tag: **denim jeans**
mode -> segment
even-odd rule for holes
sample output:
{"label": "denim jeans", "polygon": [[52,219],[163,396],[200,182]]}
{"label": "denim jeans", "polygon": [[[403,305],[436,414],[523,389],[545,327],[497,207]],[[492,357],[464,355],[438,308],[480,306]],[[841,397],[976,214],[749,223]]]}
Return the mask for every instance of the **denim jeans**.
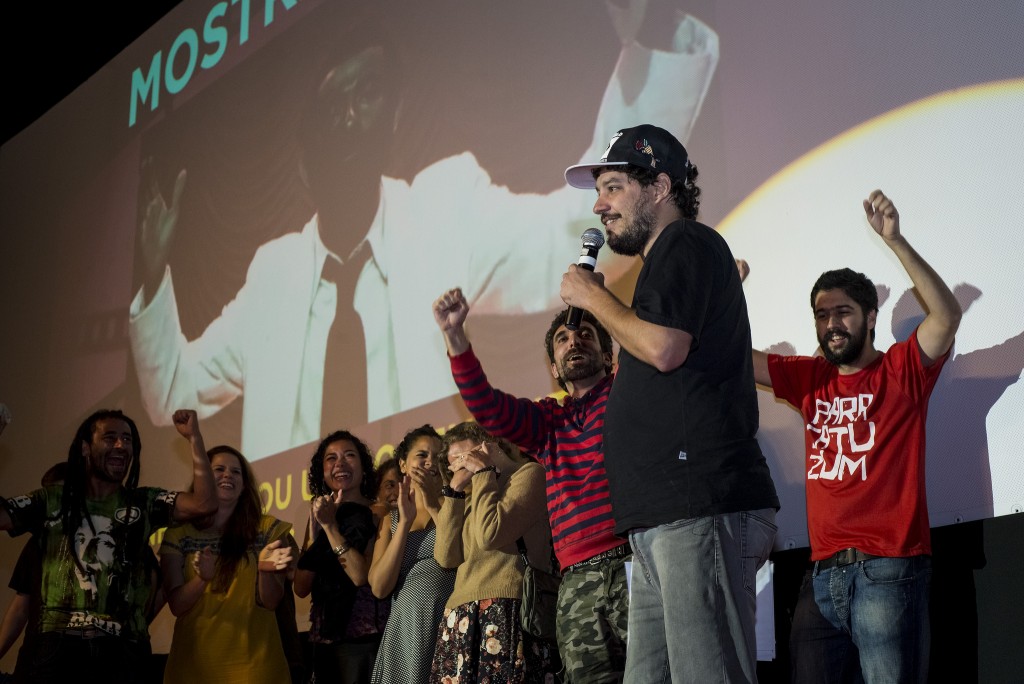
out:
{"label": "denim jeans", "polygon": [[797,602],[791,636],[790,650],[793,666],[793,681],[820,684],[862,681],[866,684],[926,682],[929,656],[929,595],[931,575],[931,559],[926,555],[904,558],[878,558],[819,571],[816,564],[805,576]]}
{"label": "denim jeans", "polygon": [[633,554],[625,683],[630,684],[756,682],[756,643],[755,636],[756,572],[770,554],[776,530],[774,508],[682,520],[629,533]]}

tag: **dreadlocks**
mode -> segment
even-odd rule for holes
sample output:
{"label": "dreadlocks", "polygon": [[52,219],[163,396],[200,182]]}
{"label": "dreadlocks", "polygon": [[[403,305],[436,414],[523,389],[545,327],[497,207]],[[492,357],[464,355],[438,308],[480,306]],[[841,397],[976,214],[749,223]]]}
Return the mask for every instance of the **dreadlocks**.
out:
{"label": "dreadlocks", "polygon": [[[128,511],[123,521],[112,521],[112,532],[122,567],[129,567],[130,558],[141,557],[142,546],[146,543],[142,533],[145,526],[136,525],[138,532],[132,540],[128,536],[132,526],[127,524],[131,519],[131,508],[137,505],[135,494],[138,487],[140,469],[141,439],[135,422],[119,410],[104,409],[93,413],[79,427],[68,450],[67,470],[62,492],[60,516],[64,537],[71,556],[80,573],[85,576],[91,574],[74,551],[76,533],[84,519],[95,536],[96,529],[87,507],[88,473],[82,443],[92,445],[96,426],[100,421],[110,419],[122,421],[129,426],[132,438],[132,457],[125,487]],[[119,586],[111,587],[110,597],[118,596],[127,603],[129,599],[130,577],[119,578]]]}

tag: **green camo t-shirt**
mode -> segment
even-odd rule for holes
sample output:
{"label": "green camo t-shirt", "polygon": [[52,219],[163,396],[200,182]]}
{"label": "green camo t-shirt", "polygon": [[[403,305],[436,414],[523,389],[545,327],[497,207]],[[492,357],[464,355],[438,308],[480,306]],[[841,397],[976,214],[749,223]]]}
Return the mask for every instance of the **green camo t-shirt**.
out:
{"label": "green camo t-shirt", "polygon": [[60,516],[63,485],[53,485],[6,501],[13,523],[12,536],[31,531],[38,536],[43,550],[42,573],[42,609],[38,632],[45,632],[73,628],[97,628],[112,635],[134,640],[148,640],[145,609],[151,590],[150,565],[145,562],[148,542],[153,531],[170,523],[177,492],[142,486],[135,491],[132,506],[128,507],[128,491],[122,488],[107,498],[86,501],[89,520],[82,518],[70,544],[64,532]]}

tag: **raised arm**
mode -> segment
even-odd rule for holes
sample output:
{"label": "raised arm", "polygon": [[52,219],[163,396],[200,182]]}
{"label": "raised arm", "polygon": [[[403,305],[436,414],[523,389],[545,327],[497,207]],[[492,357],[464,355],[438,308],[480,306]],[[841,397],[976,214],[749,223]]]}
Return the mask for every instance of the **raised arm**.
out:
{"label": "raised arm", "polygon": [[[772,385],[770,374],[768,370],[767,353],[756,349],[752,349],[752,357],[755,382],[770,389]],[[743,259],[735,259],[736,266],[740,277],[741,283],[745,281],[750,272],[750,267],[747,261]]]}
{"label": "raised arm", "polygon": [[[581,232],[597,222],[589,217],[592,198],[568,186],[547,194],[516,194],[486,178],[457,210],[461,214],[458,223],[467,228],[458,234],[459,250],[444,267],[453,281],[460,284],[478,314],[506,314],[510,309],[534,313],[557,305],[551,283],[560,271],[559,260],[537,255],[563,255],[566,261],[579,251]],[[606,4],[622,47],[616,67],[601,98],[590,144],[577,159],[587,162],[600,157],[611,136],[629,122],[659,121],[685,145],[704,101],[719,58],[719,38],[709,26],[678,10],[673,2],[638,0],[613,0]],[[602,269],[611,283],[627,273],[632,262],[609,252],[601,256]],[[426,245],[435,239],[429,232],[417,231],[402,243]],[[443,187],[453,176],[446,174],[430,181]],[[494,235],[504,232],[516,238],[496,243]],[[474,227],[482,224],[489,225],[485,232]],[[411,225],[417,225],[416,217],[411,217]]]}
{"label": "raised arm", "polygon": [[397,584],[404,556],[409,531],[417,513],[412,482],[407,475],[399,484],[398,501],[399,519],[396,531],[391,533],[391,515],[383,516],[379,525],[377,538],[374,546],[372,562],[368,574],[368,582],[375,597],[382,599],[390,595]]}
{"label": "raised arm", "polygon": [[167,267],[169,253],[175,231],[182,196],[186,183],[187,173],[185,169],[181,169],[176,177],[169,205],[160,189],[153,158],[148,157],[143,160],[140,175],[142,179],[139,199],[141,220],[139,228],[139,243],[145,272],[143,286],[141,291],[143,303],[148,304],[156,291]]}
{"label": "raised arm", "polygon": [[434,319],[445,338],[453,376],[463,401],[475,420],[493,434],[507,439],[528,451],[541,451],[550,431],[546,414],[536,402],[508,394],[491,386],[478,359],[472,350],[463,325],[471,307],[460,288],[453,288],[442,294],[433,304]]}
{"label": "raised arm", "polygon": [[435,321],[443,334],[448,352],[450,356],[457,356],[465,352],[469,347],[469,342],[464,329],[464,323],[469,311],[469,305],[461,289],[457,287],[447,291],[435,300],[432,307]]}
{"label": "raised arm", "polygon": [[218,504],[216,496],[216,489],[210,461],[207,454],[199,426],[197,413],[193,410],[179,410],[174,413],[172,420],[179,434],[189,442],[191,450],[193,470],[193,485],[191,491],[178,493],[173,513],[173,519],[178,522],[183,522],[212,515],[217,512]]}
{"label": "raised arm", "polygon": [[880,190],[874,190],[862,204],[869,224],[898,258],[911,280],[927,311],[926,317],[918,329],[917,338],[925,365],[931,365],[950,349],[962,316],[962,310],[953,293],[931,266],[918,254],[901,233],[898,211],[890,199]]}

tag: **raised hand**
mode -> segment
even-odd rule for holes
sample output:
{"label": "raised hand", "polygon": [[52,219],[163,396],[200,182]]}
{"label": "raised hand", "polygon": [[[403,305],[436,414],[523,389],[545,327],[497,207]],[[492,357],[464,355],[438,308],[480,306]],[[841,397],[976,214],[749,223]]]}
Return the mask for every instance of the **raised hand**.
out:
{"label": "raised hand", "polygon": [[605,289],[603,273],[588,270],[580,267],[575,264],[571,264],[562,279],[560,290],[560,296],[566,305],[589,310],[590,296],[596,291]]}
{"label": "raised hand", "polygon": [[172,421],[179,434],[186,439],[191,440],[199,433],[198,417],[196,410],[186,409],[180,409],[175,411],[172,417]]}
{"label": "raised hand", "polygon": [[452,356],[456,356],[466,351],[470,345],[464,329],[464,323],[469,311],[469,304],[460,288],[453,288],[442,294],[433,304],[432,309],[436,323],[444,335],[447,349]]}
{"label": "raised hand", "polygon": [[147,158],[143,161],[141,170],[140,215],[140,234],[141,254],[145,269],[145,299],[150,299],[163,274],[167,262],[179,212],[180,201],[184,190],[187,174],[183,168],[176,177],[169,205],[160,190],[153,158]]}
{"label": "raised hand", "polygon": [[614,28],[622,44],[628,44],[636,40],[646,16],[648,0],[606,0],[606,6]]}
{"label": "raised hand", "polygon": [[412,481],[412,485],[418,495],[422,497],[422,501],[428,508],[438,506],[440,500],[442,483],[438,474],[436,471],[421,467],[411,467],[407,476]]}
{"label": "raised hand", "polygon": [[453,288],[442,294],[433,304],[433,310],[435,321],[441,330],[445,332],[463,326],[469,311],[469,304],[460,288]]}
{"label": "raised hand", "polygon": [[863,201],[863,207],[867,218],[874,231],[887,241],[891,241],[900,238],[899,214],[894,204],[881,190],[876,189],[870,194],[868,199]]}
{"label": "raised hand", "polygon": [[743,259],[735,259],[735,263],[740,277],[741,282],[745,281],[750,272],[750,268],[748,262]]}
{"label": "raised hand", "polygon": [[330,527],[336,524],[335,518],[338,507],[342,501],[343,495],[343,491],[339,490],[333,494],[328,494],[314,498],[313,503],[313,515],[315,520],[323,527]]}
{"label": "raised hand", "polygon": [[399,514],[399,523],[405,525],[411,525],[416,517],[417,513],[413,483],[409,476],[405,476],[399,483],[398,488],[398,498],[397,503]]}
{"label": "raised hand", "polygon": [[460,492],[464,491],[469,484],[472,478],[475,473],[462,465],[453,465],[448,466],[452,474],[449,486],[454,490]]}

